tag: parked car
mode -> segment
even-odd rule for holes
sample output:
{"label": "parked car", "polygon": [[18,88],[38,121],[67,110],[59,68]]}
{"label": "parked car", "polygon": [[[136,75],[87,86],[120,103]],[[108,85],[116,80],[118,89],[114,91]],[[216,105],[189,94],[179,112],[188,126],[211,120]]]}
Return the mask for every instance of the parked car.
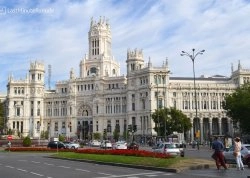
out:
{"label": "parked car", "polygon": [[75,142],[69,142],[66,146],[66,148],[71,149],[76,149],[80,148],[80,144]]}
{"label": "parked car", "polygon": [[113,144],[113,149],[127,149],[127,142],[123,141],[119,141]]}
{"label": "parked car", "polygon": [[95,147],[100,147],[101,143],[101,142],[97,140],[94,140],[90,141],[90,146]]}
{"label": "parked car", "polygon": [[183,157],[185,156],[185,151],[186,145],[183,143],[174,143],[176,146],[176,148],[179,148],[180,152],[180,156]]}
{"label": "parked car", "polygon": [[135,143],[137,142],[132,142],[128,145],[128,149],[135,150],[139,150],[139,144]]}
{"label": "parked car", "polygon": [[157,148],[156,146],[153,150],[153,152],[164,153],[169,154],[173,156],[179,156],[181,155],[181,151],[180,150],[176,145],[175,143],[169,142],[163,142],[165,143],[160,143]]}
{"label": "parked car", "polygon": [[71,142],[68,141],[63,141],[63,143],[67,149],[69,143]]}
{"label": "parked car", "polygon": [[59,141],[50,141],[47,146],[48,148],[52,148],[65,149],[66,148],[65,144]]}
{"label": "parked car", "polygon": [[100,148],[110,148],[111,149],[112,148],[112,144],[111,141],[107,140],[103,140],[101,143]]}
{"label": "parked car", "polygon": [[[250,163],[250,144],[242,144],[241,149],[241,153],[243,164],[249,165]],[[236,161],[234,155],[233,157],[234,146],[231,146],[231,147],[223,152],[224,154],[226,164],[227,163],[231,163],[236,164]]]}
{"label": "parked car", "polygon": [[81,140],[80,143],[80,145],[86,145],[84,146],[88,145],[87,146],[91,144],[91,142],[87,140]]}

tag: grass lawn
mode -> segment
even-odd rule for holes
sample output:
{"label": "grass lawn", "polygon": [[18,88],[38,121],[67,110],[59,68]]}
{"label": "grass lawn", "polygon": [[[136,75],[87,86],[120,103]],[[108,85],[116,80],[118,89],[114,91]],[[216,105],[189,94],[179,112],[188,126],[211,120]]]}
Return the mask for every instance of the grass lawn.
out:
{"label": "grass lawn", "polygon": [[114,155],[108,155],[90,154],[86,154],[70,152],[60,152],[57,154],[53,155],[53,156],[62,158],[81,159],[91,160],[98,161],[114,163],[121,163],[126,164],[139,165],[157,167],[162,167],[166,168],[171,167],[183,161],[184,160],[186,160],[186,158],[180,157],[169,158],[165,159],[163,158],[143,157],[130,156]]}

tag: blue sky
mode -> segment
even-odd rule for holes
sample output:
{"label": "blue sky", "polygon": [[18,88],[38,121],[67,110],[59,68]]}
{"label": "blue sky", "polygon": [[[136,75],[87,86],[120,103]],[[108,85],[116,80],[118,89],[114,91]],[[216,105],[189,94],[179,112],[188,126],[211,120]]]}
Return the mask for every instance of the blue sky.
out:
{"label": "blue sky", "polygon": [[[198,56],[195,61],[196,76],[204,75],[211,76],[216,74],[230,76],[231,72],[231,63],[236,68],[240,59],[243,68],[250,69],[250,25],[249,21],[250,7],[250,2],[246,0],[136,0],[49,0],[40,1],[36,0],[22,0],[18,1],[6,0],[0,0],[0,93],[6,93],[6,87],[8,76],[12,73],[15,79],[24,79],[28,72],[30,61],[39,60],[44,62],[47,70],[49,64],[52,65],[52,82],[51,87],[54,88],[54,82],[56,81],[69,79],[69,72],[72,67],[79,76],[79,64],[81,59],[88,51],[88,33],[91,16],[96,20],[101,16],[105,16],[110,22],[112,34],[112,53],[116,60],[120,62],[121,66],[121,74],[126,74],[125,62],[128,48],[132,49],[136,48],[143,49],[145,63],[150,56],[153,66],[161,66],[167,57],[169,61],[169,66],[173,76],[185,77],[192,77],[192,61],[187,57],[181,57],[179,53],[183,50],[189,52],[194,48],[198,50],[206,49],[202,56]],[[32,9],[34,13],[27,13],[26,11]],[[46,83],[48,79],[48,71],[46,74]]]}

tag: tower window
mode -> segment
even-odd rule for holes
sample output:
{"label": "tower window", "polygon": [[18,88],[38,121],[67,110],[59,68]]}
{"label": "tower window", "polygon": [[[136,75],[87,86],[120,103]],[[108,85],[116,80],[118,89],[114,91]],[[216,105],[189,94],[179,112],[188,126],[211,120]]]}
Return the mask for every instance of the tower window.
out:
{"label": "tower window", "polygon": [[32,74],[32,80],[35,80],[35,74]]}
{"label": "tower window", "polygon": [[93,66],[90,70],[91,75],[92,73],[96,74],[96,68],[94,67]]}

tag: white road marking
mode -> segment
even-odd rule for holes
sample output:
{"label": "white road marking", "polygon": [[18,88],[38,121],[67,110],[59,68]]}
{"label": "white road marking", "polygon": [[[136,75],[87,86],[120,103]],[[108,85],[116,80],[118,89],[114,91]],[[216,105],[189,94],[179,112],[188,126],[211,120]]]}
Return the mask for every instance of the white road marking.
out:
{"label": "white road marking", "polygon": [[90,172],[90,171],[82,169],[75,168],[77,169],[74,170],[85,172]]}
{"label": "white road marking", "polygon": [[48,163],[44,162],[46,163],[44,163],[45,165],[54,166],[54,164]]}
{"label": "white road marking", "polygon": [[63,168],[67,168],[68,169],[72,167],[62,166],[57,166]]}
{"label": "white road marking", "polygon": [[17,168],[17,170],[24,172],[28,172],[28,171],[23,169]]}
{"label": "white road marking", "polygon": [[146,177],[155,177],[159,175],[157,175],[153,174],[155,175],[146,175]]}
{"label": "white road marking", "polygon": [[14,167],[7,165],[4,167],[11,168],[13,169]]}
{"label": "white road marking", "polygon": [[166,173],[163,175],[174,175],[174,173]]}
{"label": "white road marking", "polygon": [[39,164],[41,162],[31,161],[32,163]]}
{"label": "white road marking", "polygon": [[27,160],[19,160],[17,161],[27,162]]}
{"label": "white road marking", "polygon": [[108,176],[113,176],[113,174],[109,174],[100,172],[97,173],[100,174]]}
{"label": "white road marking", "polygon": [[44,175],[33,172],[30,172],[30,173],[41,177],[44,176]]}

